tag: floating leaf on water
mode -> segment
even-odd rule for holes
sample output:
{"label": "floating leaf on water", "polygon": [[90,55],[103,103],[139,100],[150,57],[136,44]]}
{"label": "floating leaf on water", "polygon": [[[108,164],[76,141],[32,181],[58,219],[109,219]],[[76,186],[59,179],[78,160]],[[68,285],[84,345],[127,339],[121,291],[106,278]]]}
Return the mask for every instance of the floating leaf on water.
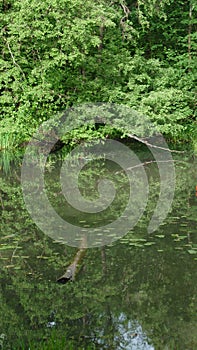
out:
{"label": "floating leaf on water", "polygon": [[2,250],[15,249],[16,247],[16,246],[2,245],[0,247],[1,252]]}
{"label": "floating leaf on water", "polygon": [[187,251],[189,252],[187,253],[192,254],[197,254],[197,250],[191,249]]}
{"label": "floating leaf on water", "polygon": [[143,244],[140,244],[136,242],[129,242],[129,245],[132,246],[139,247],[143,247]]}
{"label": "floating leaf on water", "polygon": [[147,242],[142,245],[146,246],[150,246],[155,244],[155,242]]}
{"label": "floating leaf on water", "polygon": [[118,237],[116,233],[112,233],[107,235],[109,236],[107,237],[117,237],[118,239]]}
{"label": "floating leaf on water", "polygon": [[129,241],[135,241],[133,242],[137,241],[136,242],[140,241],[141,242],[147,242],[147,240],[146,239],[138,238],[130,238]]}

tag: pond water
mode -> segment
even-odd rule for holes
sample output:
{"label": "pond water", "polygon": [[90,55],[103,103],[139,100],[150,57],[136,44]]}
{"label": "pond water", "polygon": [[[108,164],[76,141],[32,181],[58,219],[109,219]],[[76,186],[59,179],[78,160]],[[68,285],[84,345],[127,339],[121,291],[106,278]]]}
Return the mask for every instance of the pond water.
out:
{"label": "pond water", "polygon": [[[151,218],[159,192],[159,178],[156,164],[148,163],[144,167],[148,177],[150,188],[148,205],[136,226],[121,238],[106,246],[88,249],[80,264],[80,268],[73,282],[61,285],[56,282],[73,260],[78,249],[58,242],[41,231],[33,222],[24,204],[20,182],[21,158],[17,159],[4,169],[1,169],[0,190],[1,229],[0,254],[1,279],[0,300],[0,349],[77,349],[154,350],[163,349],[192,350],[197,349],[196,314],[197,276],[196,272],[197,254],[197,198],[195,190],[197,183],[197,170],[196,159],[185,155],[175,155],[176,179],[175,194],[171,210],[162,225],[153,233],[147,233],[147,223]],[[91,224],[95,227],[101,222],[111,220],[122,208],[115,203],[111,211],[106,211],[105,216],[96,217],[93,213],[90,221],[87,214],[79,214],[64,201],[58,179],[61,157],[53,156],[46,168],[46,186],[50,200],[56,210],[63,218],[84,228]],[[89,182],[87,197],[93,196],[92,177],[103,172],[103,164],[96,165],[94,174],[85,168],[81,181],[82,192]],[[122,204],[127,198],[127,183],[120,177],[117,183],[122,186],[119,194]],[[151,155],[140,149],[139,154],[142,159],[148,161]],[[109,174],[118,171],[110,164],[107,170]]]}

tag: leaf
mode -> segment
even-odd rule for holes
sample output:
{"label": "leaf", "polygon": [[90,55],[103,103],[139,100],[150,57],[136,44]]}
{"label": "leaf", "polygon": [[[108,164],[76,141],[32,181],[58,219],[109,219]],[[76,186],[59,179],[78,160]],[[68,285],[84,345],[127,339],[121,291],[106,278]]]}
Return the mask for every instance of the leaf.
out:
{"label": "leaf", "polygon": [[144,243],[144,246],[150,246],[155,244],[155,242],[148,242]]}
{"label": "leaf", "polygon": [[188,253],[192,255],[197,254],[197,250],[191,249],[187,251],[189,252]]}

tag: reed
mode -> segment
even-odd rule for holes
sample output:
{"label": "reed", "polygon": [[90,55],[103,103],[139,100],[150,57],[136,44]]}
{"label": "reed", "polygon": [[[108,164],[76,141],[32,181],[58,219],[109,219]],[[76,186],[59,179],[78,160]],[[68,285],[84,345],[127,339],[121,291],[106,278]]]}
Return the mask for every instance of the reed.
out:
{"label": "reed", "polygon": [[6,150],[10,150],[14,148],[15,148],[16,142],[16,137],[15,133],[11,132],[7,131],[9,132],[0,132],[0,151]]}

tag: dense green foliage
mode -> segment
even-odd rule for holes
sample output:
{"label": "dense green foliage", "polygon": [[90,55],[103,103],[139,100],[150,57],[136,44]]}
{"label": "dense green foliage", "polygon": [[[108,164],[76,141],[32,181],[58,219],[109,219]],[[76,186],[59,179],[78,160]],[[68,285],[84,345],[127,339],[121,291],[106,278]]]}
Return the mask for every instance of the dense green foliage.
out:
{"label": "dense green foliage", "polygon": [[94,1],[70,0],[49,0],[42,2],[34,0],[3,0],[0,5],[1,38],[0,45],[0,101],[1,105],[0,128],[0,148],[10,148],[18,145],[27,140],[38,125],[58,112],[78,103],[91,102],[111,102],[125,104],[149,116],[159,126],[159,130],[173,140],[196,140],[195,90],[196,68],[195,54],[197,47],[196,35],[197,23],[196,17],[197,9],[195,0],[165,0],[129,1],[119,0],[115,1],[105,0]]}

